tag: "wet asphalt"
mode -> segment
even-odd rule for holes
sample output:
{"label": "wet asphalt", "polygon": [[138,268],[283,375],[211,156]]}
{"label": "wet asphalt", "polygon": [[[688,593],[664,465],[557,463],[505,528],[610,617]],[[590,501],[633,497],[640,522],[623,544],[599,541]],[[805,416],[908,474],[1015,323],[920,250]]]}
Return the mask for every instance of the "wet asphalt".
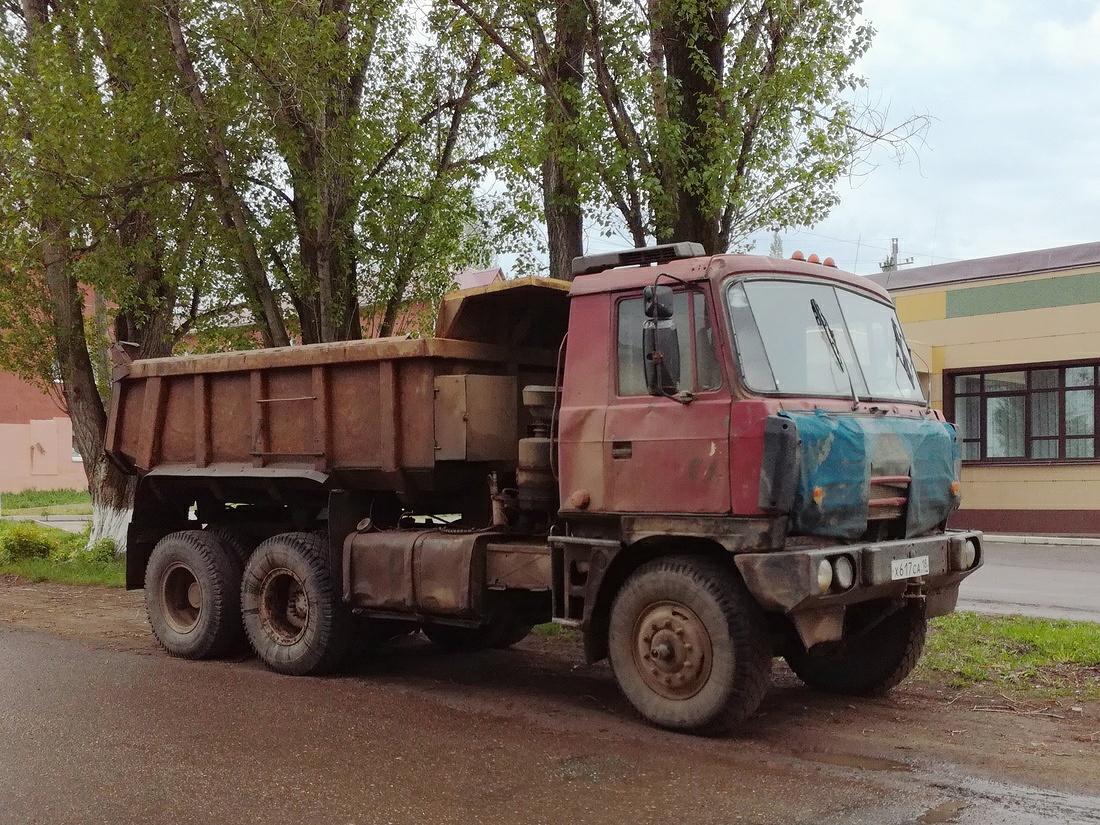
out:
{"label": "wet asphalt", "polygon": [[961,586],[958,609],[994,614],[1015,614],[1060,619],[1100,622],[1100,547],[1096,544],[1079,545],[1063,543],[1029,543],[987,539],[985,565],[965,580]]}
{"label": "wet asphalt", "polygon": [[51,636],[0,628],[0,823],[444,823],[576,823],[755,823],[759,825],[901,825],[948,822],[972,825],[1100,822],[1100,799],[969,778],[946,765],[932,770],[892,761],[801,757],[732,738],[709,741],[657,731],[628,718],[606,673],[566,675],[567,687],[519,653],[482,654],[478,672],[433,668],[434,677],[390,668],[390,678],[372,679],[361,673],[327,679],[281,677],[263,670],[255,661],[184,662],[156,654],[102,650]]}

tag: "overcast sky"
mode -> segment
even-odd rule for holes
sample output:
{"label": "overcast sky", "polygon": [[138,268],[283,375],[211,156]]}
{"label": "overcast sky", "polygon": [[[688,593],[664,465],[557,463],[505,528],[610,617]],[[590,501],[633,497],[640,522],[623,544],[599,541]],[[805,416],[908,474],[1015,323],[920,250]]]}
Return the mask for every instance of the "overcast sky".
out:
{"label": "overcast sky", "polygon": [[[909,154],[901,167],[886,153],[876,156],[877,168],[865,177],[838,185],[841,201],[828,218],[815,227],[782,235],[787,256],[796,249],[835,257],[840,267],[863,274],[874,272],[889,253],[890,237],[899,237],[900,260],[912,259],[915,266],[1100,240],[1100,1],[1080,0],[864,0],[864,15],[877,31],[871,50],[859,67],[873,98],[888,106],[895,121],[917,113],[932,117],[926,145]],[[761,236],[755,251],[767,255],[771,237]]]}

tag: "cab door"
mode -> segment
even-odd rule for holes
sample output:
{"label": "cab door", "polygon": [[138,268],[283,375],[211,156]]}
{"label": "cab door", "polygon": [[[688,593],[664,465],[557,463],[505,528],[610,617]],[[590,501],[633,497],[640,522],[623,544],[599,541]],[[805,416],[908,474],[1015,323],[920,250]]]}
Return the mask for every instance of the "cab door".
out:
{"label": "cab door", "polygon": [[667,513],[722,514],[730,512],[730,478],[729,435],[731,400],[728,380],[718,355],[709,290],[700,286],[675,292],[673,320],[676,327],[681,368],[676,397],[651,396],[646,388],[642,334],[644,317],[641,294],[634,292],[614,297],[612,325],[616,336],[609,401],[604,428],[603,461],[608,497],[604,510],[627,513]]}

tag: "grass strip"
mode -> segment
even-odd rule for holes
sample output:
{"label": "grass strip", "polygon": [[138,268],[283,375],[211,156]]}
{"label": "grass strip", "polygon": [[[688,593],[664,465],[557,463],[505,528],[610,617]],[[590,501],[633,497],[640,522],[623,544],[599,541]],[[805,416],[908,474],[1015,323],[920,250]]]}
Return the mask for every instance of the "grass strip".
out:
{"label": "grass strip", "polygon": [[27,490],[17,493],[0,493],[0,512],[7,514],[17,510],[38,509],[72,505],[85,505],[91,511],[91,497],[89,492],[72,489],[61,490]]}
{"label": "grass strip", "polygon": [[0,574],[14,575],[32,582],[54,582],[73,585],[93,585],[113,587],[123,587],[125,583],[125,567],[123,562],[72,559],[65,561],[56,561],[40,558],[29,558],[0,563]]}
{"label": "grass strip", "polygon": [[954,688],[990,687],[1041,698],[1072,696],[1082,699],[1100,699],[1100,624],[1016,616],[990,616],[964,612],[957,612],[931,621],[924,654],[916,672],[918,678],[944,680]]}

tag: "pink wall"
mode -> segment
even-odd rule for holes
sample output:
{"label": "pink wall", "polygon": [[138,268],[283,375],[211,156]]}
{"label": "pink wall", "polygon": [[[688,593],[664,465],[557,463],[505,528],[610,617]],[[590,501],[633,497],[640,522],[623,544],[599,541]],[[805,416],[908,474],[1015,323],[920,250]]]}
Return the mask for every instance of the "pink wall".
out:
{"label": "pink wall", "polygon": [[37,419],[24,424],[0,424],[0,492],[20,492],[27,489],[87,489],[87,482],[82,462],[72,460],[72,435],[71,422],[64,416],[48,419]]}
{"label": "pink wall", "polygon": [[72,429],[70,421],[53,397],[10,373],[0,372],[0,492],[20,492],[27,489],[87,489],[87,482],[82,462],[72,460]]}

